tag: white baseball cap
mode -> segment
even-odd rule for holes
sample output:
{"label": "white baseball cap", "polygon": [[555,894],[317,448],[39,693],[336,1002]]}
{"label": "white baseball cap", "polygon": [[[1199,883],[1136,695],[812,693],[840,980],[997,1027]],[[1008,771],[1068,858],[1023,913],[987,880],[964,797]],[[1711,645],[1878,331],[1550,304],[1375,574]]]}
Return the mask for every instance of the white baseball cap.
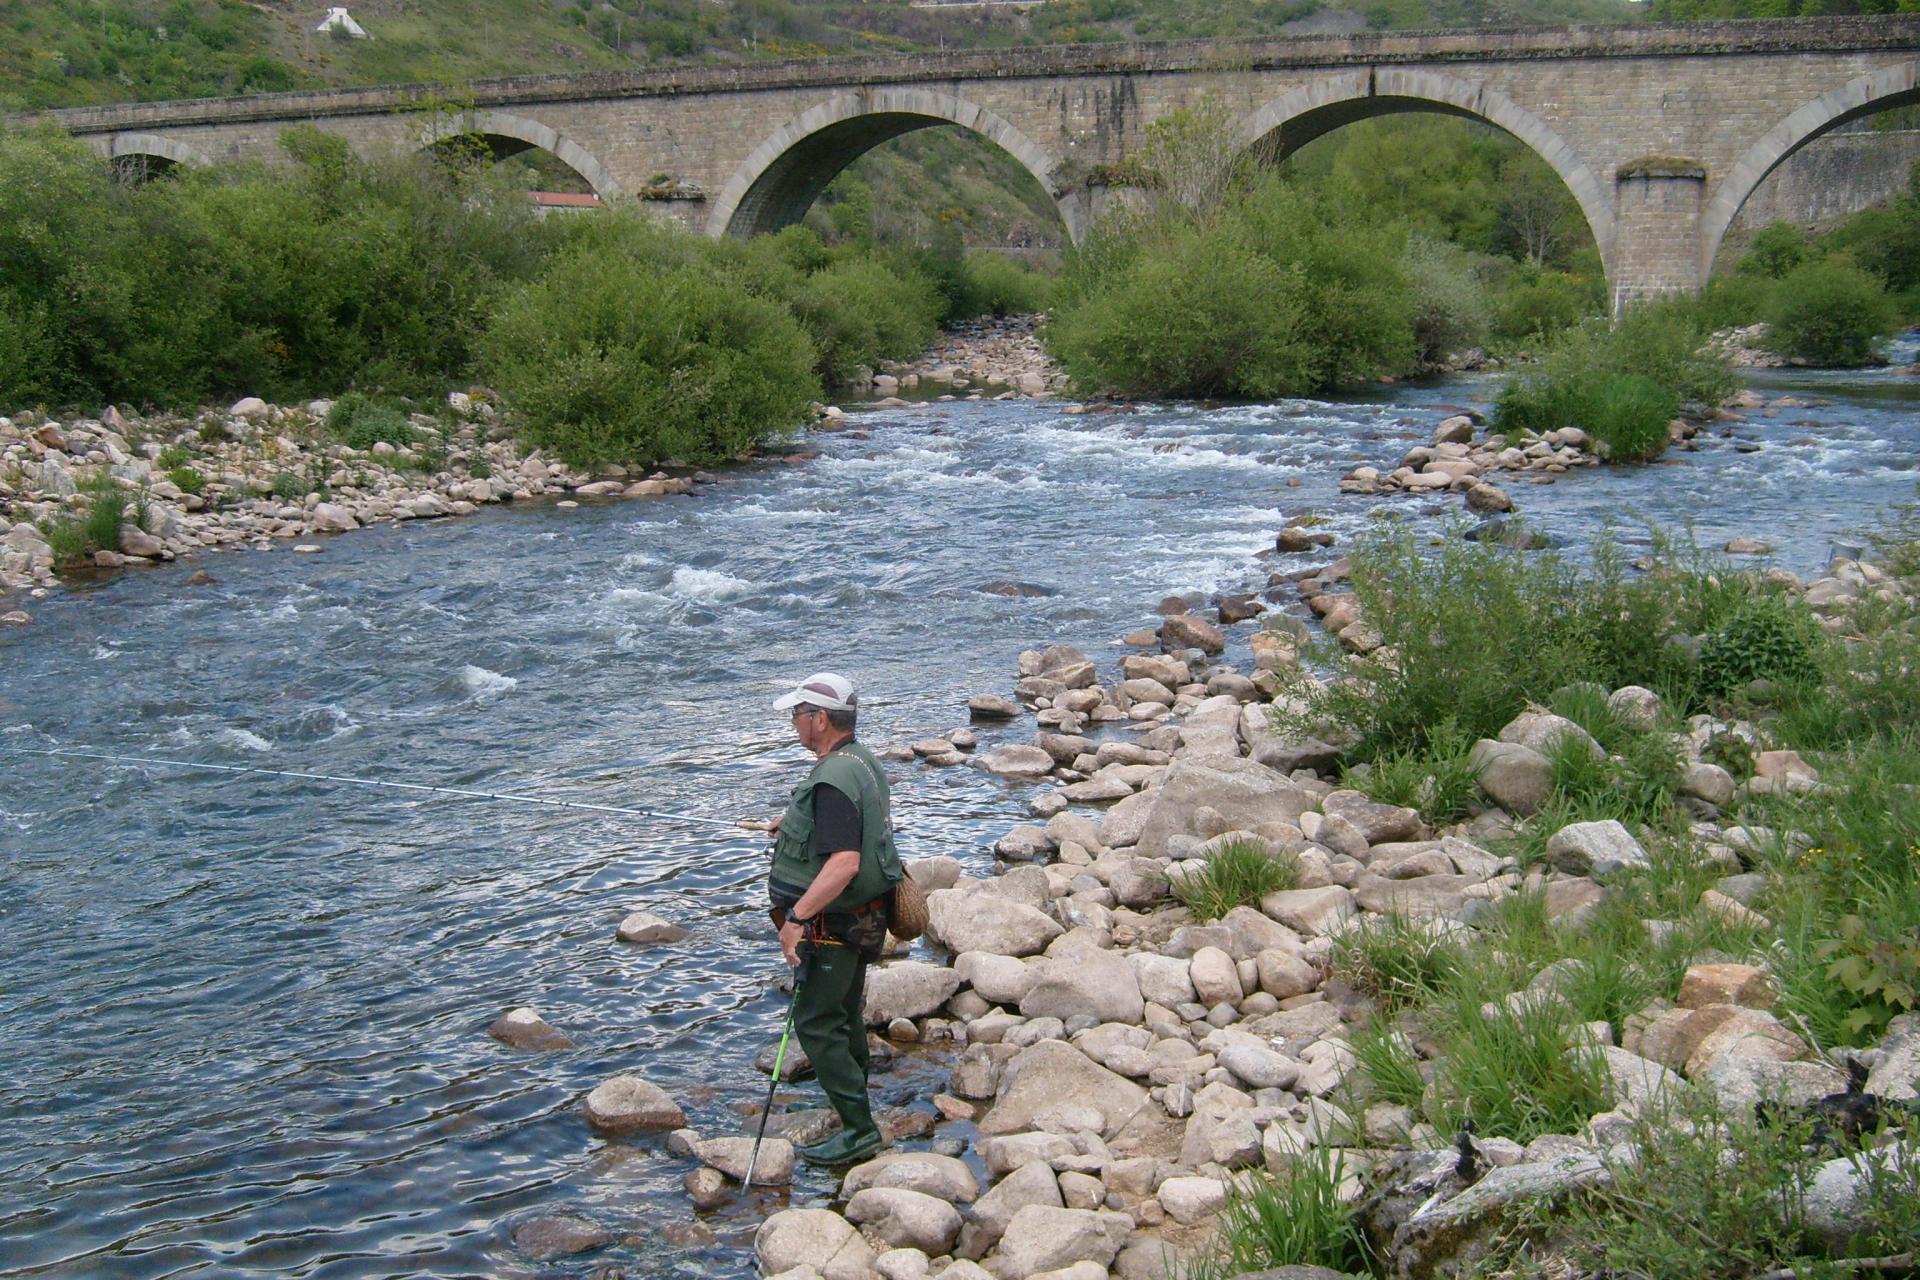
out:
{"label": "white baseball cap", "polygon": [[773,704],[776,711],[786,711],[803,704],[828,710],[851,710],[857,708],[857,698],[852,683],[843,676],[828,671],[812,675]]}

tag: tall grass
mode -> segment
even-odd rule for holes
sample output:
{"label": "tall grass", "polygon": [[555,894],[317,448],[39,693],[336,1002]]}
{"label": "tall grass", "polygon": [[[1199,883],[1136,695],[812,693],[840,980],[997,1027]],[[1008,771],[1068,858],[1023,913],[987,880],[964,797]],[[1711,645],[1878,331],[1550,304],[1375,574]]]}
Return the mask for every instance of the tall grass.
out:
{"label": "tall grass", "polygon": [[1188,1266],[1187,1280],[1220,1280],[1284,1266],[1317,1266],[1347,1273],[1363,1273],[1370,1270],[1371,1252],[1342,1189],[1348,1175],[1343,1152],[1337,1147],[1316,1146],[1277,1172],[1250,1175],[1234,1188],[1221,1215],[1213,1252]]}
{"label": "tall grass", "polygon": [[1222,917],[1239,905],[1256,905],[1265,895],[1297,886],[1299,871],[1297,858],[1285,852],[1271,852],[1260,844],[1239,840],[1226,842],[1207,858],[1199,871],[1176,880],[1171,888],[1175,897],[1190,909],[1196,919],[1205,922]]}

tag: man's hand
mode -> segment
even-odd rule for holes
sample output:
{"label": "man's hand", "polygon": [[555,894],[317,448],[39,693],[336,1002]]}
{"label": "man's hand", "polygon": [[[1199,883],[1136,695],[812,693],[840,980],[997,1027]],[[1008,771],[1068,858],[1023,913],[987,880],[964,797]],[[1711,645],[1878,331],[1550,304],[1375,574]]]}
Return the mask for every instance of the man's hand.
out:
{"label": "man's hand", "polygon": [[798,948],[806,935],[802,925],[789,921],[781,927],[778,935],[783,954],[790,967],[797,969],[800,963]]}

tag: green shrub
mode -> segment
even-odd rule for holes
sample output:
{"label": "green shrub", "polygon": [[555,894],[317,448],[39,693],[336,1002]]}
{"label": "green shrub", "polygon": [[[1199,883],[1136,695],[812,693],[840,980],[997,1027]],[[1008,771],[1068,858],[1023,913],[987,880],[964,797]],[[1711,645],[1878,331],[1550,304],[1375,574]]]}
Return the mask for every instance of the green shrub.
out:
{"label": "green shrub", "polygon": [[846,383],[885,360],[903,360],[918,354],[935,334],[942,302],[929,282],[922,277],[898,275],[875,259],[848,259],[833,264],[807,278],[794,301],[794,310],[812,338],[821,375],[832,384]]}
{"label": "green shrub", "polygon": [[1340,935],[1335,942],[1333,966],[1355,989],[1373,998],[1383,1012],[1424,1005],[1437,997],[1461,966],[1463,955],[1457,943],[1423,923],[1398,915],[1389,915],[1370,922],[1367,928],[1350,930]]}
{"label": "green shrub", "polygon": [[1788,275],[1807,261],[1811,252],[1801,228],[1786,222],[1775,222],[1757,232],[1734,270],[1740,275],[1778,280]]}
{"label": "green shrub", "polygon": [[1431,825],[1445,825],[1465,817],[1479,796],[1478,771],[1470,758],[1471,743],[1451,719],[1429,729],[1424,747],[1382,753],[1369,762],[1365,777],[1343,775],[1342,785],[1365,791],[1371,798],[1386,803],[1416,808]]}
{"label": "green shrub", "polygon": [[967,254],[961,273],[963,289],[951,308],[950,318],[957,320],[985,315],[1000,316],[1030,315],[1046,310],[1052,298],[1052,282],[1048,277],[1003,254],[982,251]]}
{"label": "green shrub", "polygon": [[1368,1272],[1370,1251],[1343,1188],[1348,1176],[1341,1148],[1318,1145],[1275,1172],[1250,1175],[1234,1188],[1221,1214],[1214,1253],[1189,1266],[1188,1280],[1218,1280],[1293,1265],[1323,1267],[1347,1274]]}
{"label": "green shrub", "polygon": [[701,462],[724,459],[800,424],[819,390],[812,347],[797,321],[779,305],[743,293],[718,273],[691,267],[668,271],[626,257],[574,252],[505,301],[486,337],[486,368],[526,438],[579,466],[615,462],[648,466],[669,457]]}
{"label": "green shrub", "polygon": [[282,471],[275,475],[269,491],[272,496],[286,502],[298,501],[306,497],[310,491],[310,487],[304,478],[294,472]]}
{"label": "green shrub", "polygon": [[1497,987],[1470,981],[1451,991],[1444,1021],[1446,1053],[1438,1062],[1428,1119],[1443,1133],[1453,1133],[1470,1121],[1479,1135],[1507,1137],[1524,1144],[1544,1134],[1577,1132],[1587,1119],[1609,1106],[1608,1074],[1599,1053],[1573,1047],[1577,1024],[1569,1007],[1551,999],[1523,1001],[1517,1009],[1486,1016],[1482,1006],[1507,994]]}
{"label": "green shrub", "polygon": [[1134,396],[1274,398],[1336,386],[1409,368],[1414,360],[1411,301],[1400,261],[1400,236],[1392,229],[1371,224],[1331,196],[1298,190],[1270,177],[1224,204],[1205,219],[1180,218],[1107,228],[1070,257],[1043,340],[1079,386]]}
{"label": "green shrub", "polygon": [[1298,882],[1298,862],[1291,854],[1272,853],[1257,843],[1232,840],[1215,851],[1195,874],[1185,876],[1173,884],[1174,896],[1190,909],[1197,920],[1204,922],[1222,917],[1239,905],[1256,905],[1267,894],[1293,888]]}
{"label": "green shrub", "polygon": [[175,466],[167,472],[168,480],[185,494],[198,494],[203,490],[207,482],[205,476],[198,470],[190,466]]}
{"label": "green shrub", "polygon": [[418,434],[403,412],[389,405],[382,404],[361,393],[350,392],[340,396],[333,402],[324,422],[325,429],[336,439],[350,448],[361,451],[369,450],[377,443],[388,443],[397,449],[413,444]]}
{"label": "green shrub", "polygon": [[153,463],[157,469],[167,471],[187,465],[191,460],[192,455],[183,446],[174,445],[163,448]]}
{"label": "green shrub", "polygon": [[1375,1021],[1356,1030],[1349,1040],[1356,1062],[1368,1081],[1368,1097],[1378,1101],[1418,1109],[1422,1103],[1426,1086],[1419,1059],[1406,1037],[1391,1027]]}
{"label": "green shrub", "polygon": [[1710,281],[1696,302],[1697,312],[1705,327],[1715,330],[1732,327],[1743,327],[1764,321],[1778,288],[1777,281],[1766,275],[1734,274],[1717,277]]}
{"label": "green shrub", "polygon": [[1603,283],[1599,277],[1583,278],[1551,269],[1528,269],[1514,273],[1508,284],[1493,297],[1491,339],[1504,346],[1542,343],[1606,310]]}
{"label": "green shrub", "polygon": [[84,516],[54,516],[42,522],[41,527],[58,566],[70,568],[90,562],[96,551],[118,551],[121,545],[121,527],[128,522],[128,504],[125,492],[110,481],[97,481],[84,484],[80,490],[91,497],[90,507]]}
{"label": "green shrub", "polygon": [[1480,346],[1486,341],[1490,326],[1490,307],[1469,255],[1454,245],[1417,236],[1408,239],[1403,265],[1411,293],[1413,338],[1419,360],[1430,362]]}
{"label": "green shrub", "polygon": [[1873,357],[1875,341],[1896,326],[1896,313],[1880,279],[1855,267],[1829,261],[1804,263],[1780,279],[1767,314],[1769,348],[1819,365],[1846,366],[1864,364]]}
{"label": "green shrub", "polygon": [[1700,678],[1703,689],[1712,694],[1729,694],[1758,679],[1788,685],[1810,683],[1818,677],[1823,638],[1810,612],[1798,602],[1781,595],[1755,595],[1718,628],[1703,638],[1700,656]]}

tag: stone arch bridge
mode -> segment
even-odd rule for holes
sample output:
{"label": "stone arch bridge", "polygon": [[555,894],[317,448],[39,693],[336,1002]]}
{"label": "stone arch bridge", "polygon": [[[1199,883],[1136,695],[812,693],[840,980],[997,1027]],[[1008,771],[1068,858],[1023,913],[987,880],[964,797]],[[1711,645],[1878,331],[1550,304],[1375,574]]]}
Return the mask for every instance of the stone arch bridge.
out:
{"label": "stone arch bridge", "polygon": [[1920,100],[1920,16],[1879,16],[1609,27],[1314,37],[1286,40],[1045,48],[500,79],[452,86],[399,86],[64,110],[10,122],[47,118],[113,157],[158,165],[275,157],[281,129],[307,122],[366,148],[431,146],[455,134],[480,133],[498,155],[539,147],[575,169],[601,197],[642,199],[662,214],[711,235],[751,235],[795,222],[836,173],[870,147],[921,127],[953,123],[1012,154],[1053,198],[1070,237],[1083,238],[1153,120],[1206,99],[1226,107],[1242,144],[1275,159],[1346,123],[1400,112],[1435,112],[1480,120],[1506,130],[1543,157],[1575,196],[1599,247],[1615,301],[1700,288],[1740,207],[1770,171],[1810,140],[1857,117]]}

